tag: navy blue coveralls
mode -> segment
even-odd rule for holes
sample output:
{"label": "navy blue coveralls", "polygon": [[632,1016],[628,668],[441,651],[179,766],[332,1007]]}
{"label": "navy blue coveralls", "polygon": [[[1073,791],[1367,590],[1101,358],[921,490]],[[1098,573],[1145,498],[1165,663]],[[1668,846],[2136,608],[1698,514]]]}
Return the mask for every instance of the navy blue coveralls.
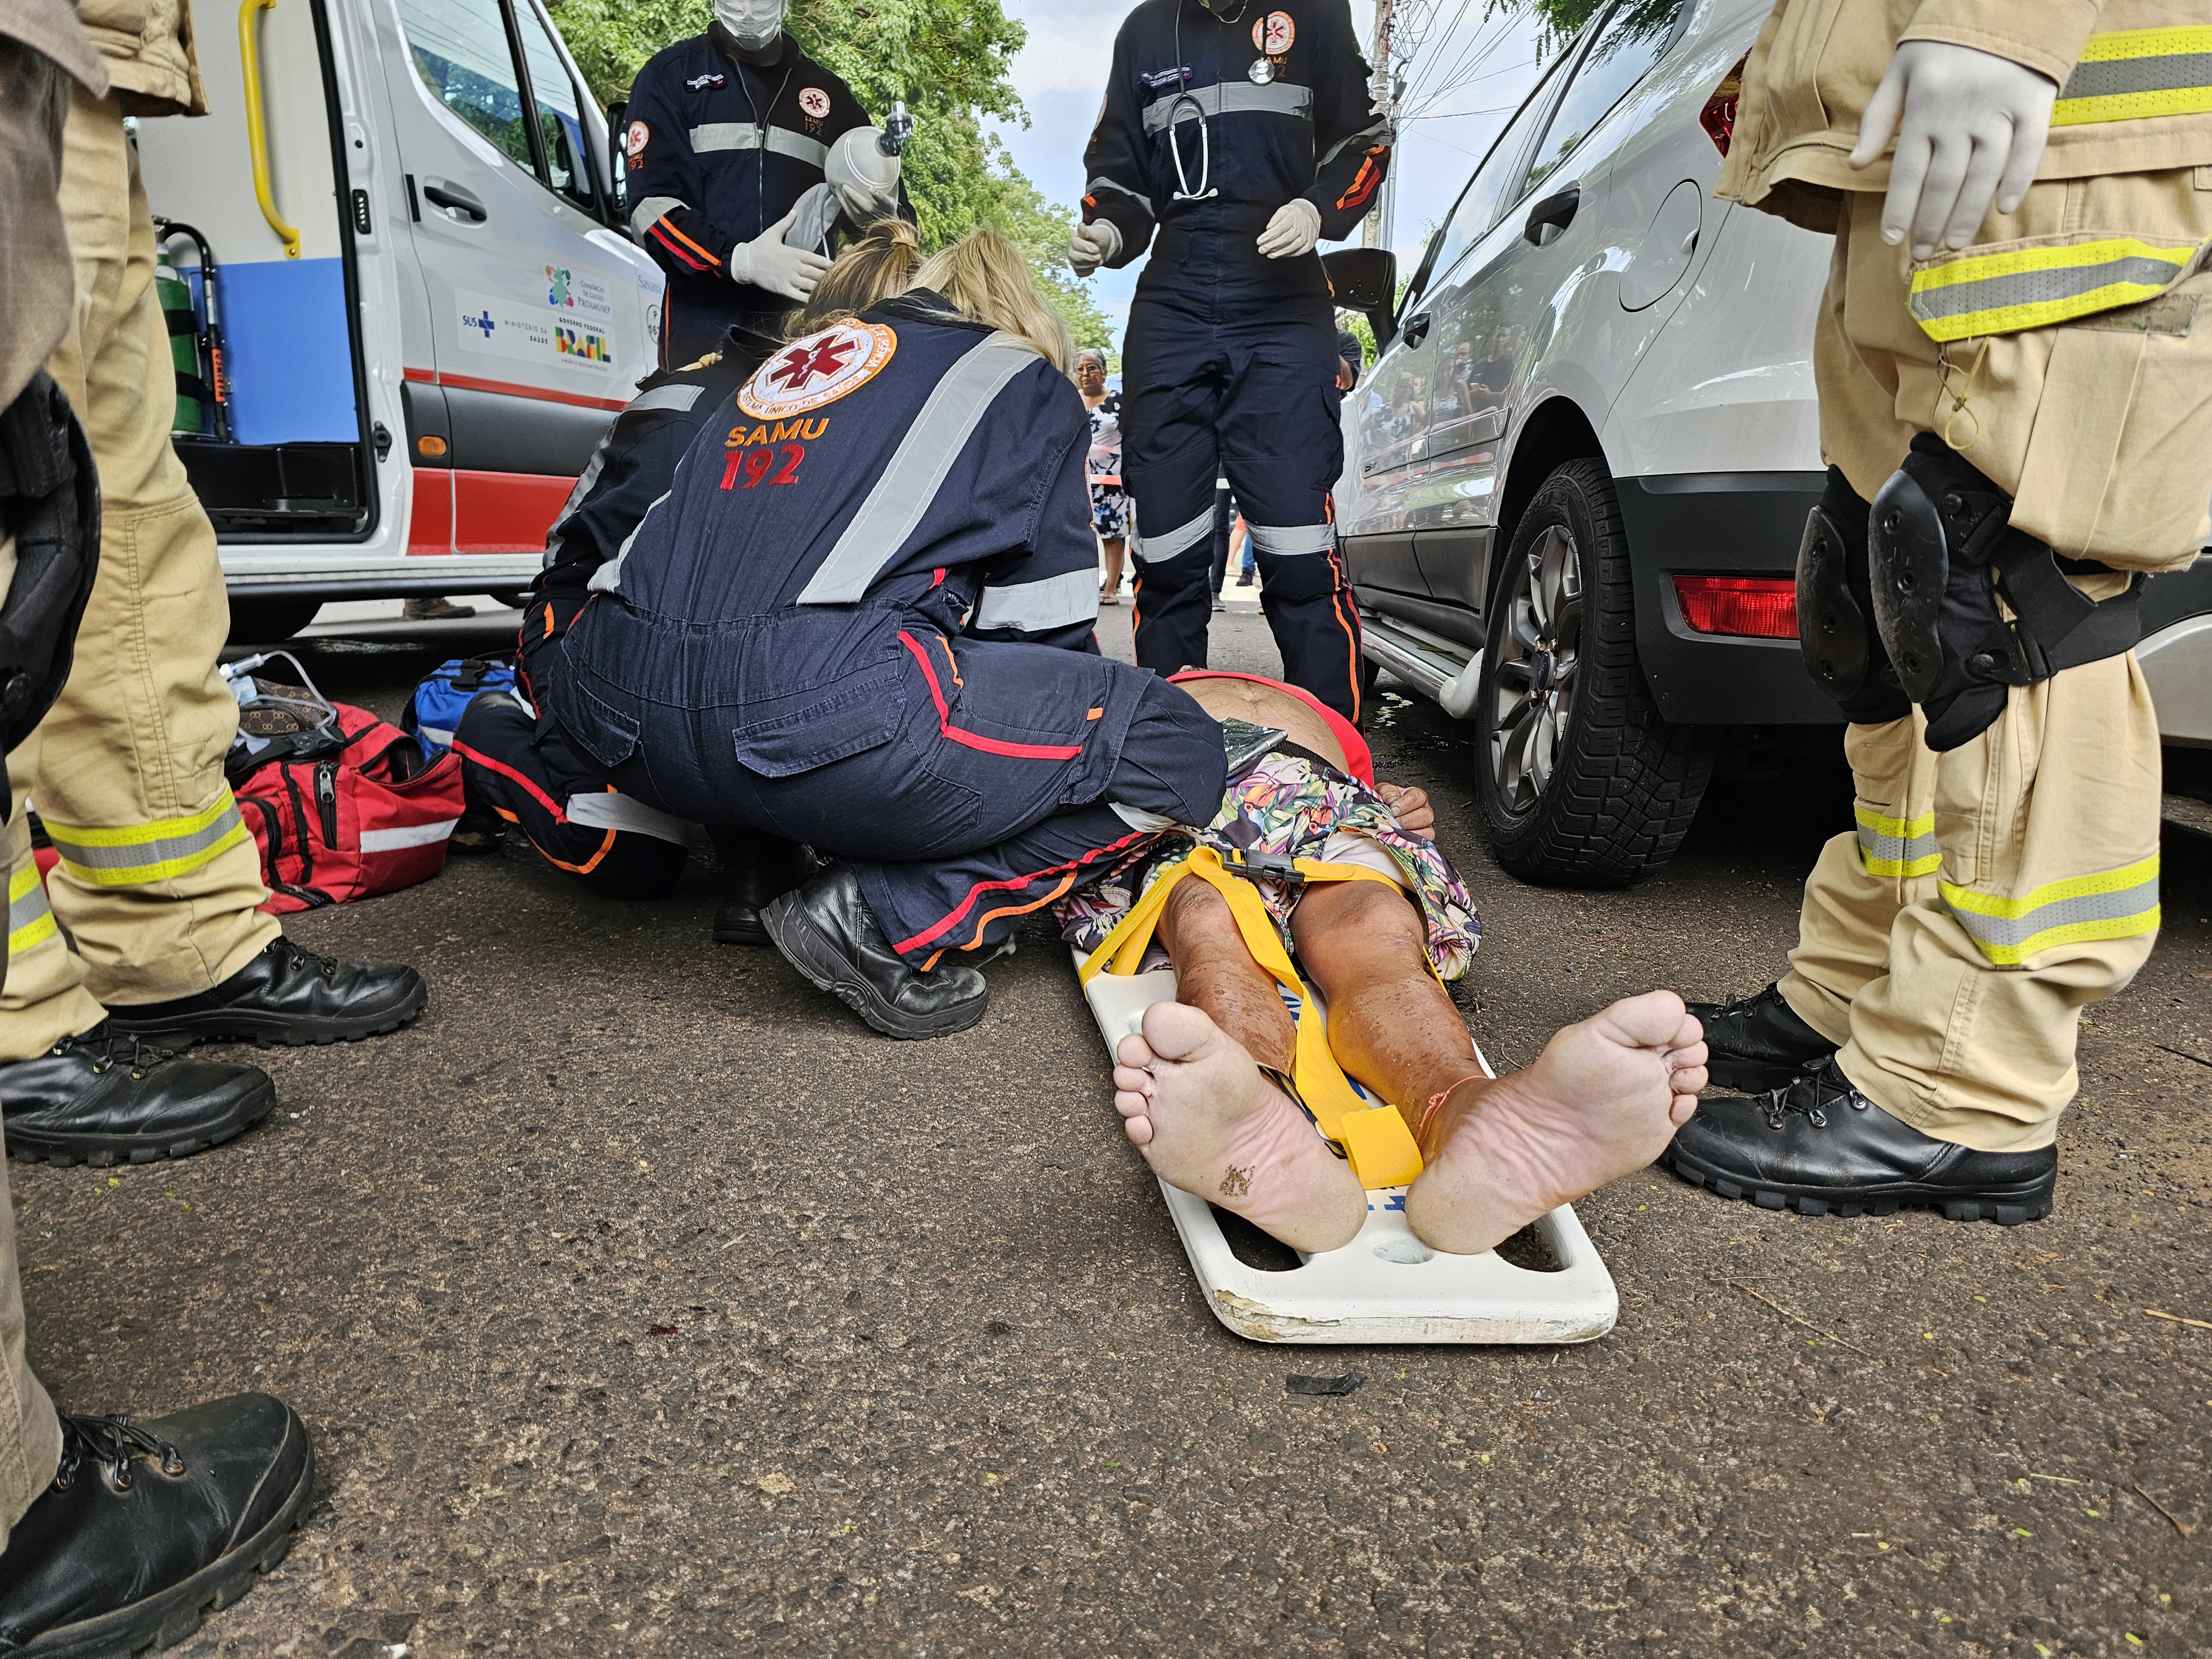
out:
{"label": "navy blue coveralls", "polygon": [[786,33],[777,62],[763,66],[741,62],[718,23],[707,33],[678,42],[653,57],[635,77],[626,117],[627,193],[633,235],[668,275],[661,335],[661,367],[682,366],[709,352],[730,325],[774,331],[794,301],[755,286],[732,283],[727,263],[732,247],[752,241],[783,218],[809,188],[823,181],[830,144],[848,130],[871,125],[869,117],[843,80],[805,55]]}
{"label": "navy blue coveralls", "polygon": [[1346,0],[1254,0],[1227,22],[1189,0],[1143,0],[1120,28],[1103,109],[1085,153],[1085,222],[1111,221],[1122,238],[1112,265],[1128,264],[1159,234],[1136,291],[1124,348],[1124,485],[1135,505],[1135,639],[1138,662],[1164,673],[1206,664],[1215,476],[1226,476],[1245,514],[1264,583],[1262,603],[1290,679],[1357,721],[1361,711],[1357,611],[1335,549],[1329,493],[1342,468],[1336,349],[1329,286],[1316,254],[1272,261],[1257,252],[1255,240],[1279,209],[1302,196],[1319,208],[1322,238],[1346,237],[1366,212],[1387,167],[1392,134],[1373,100]]}
{"label": "navy blue coveralls", "polygon": [[[630,900],[661,897],[675,889],[688,854],[688,826],[599,799],[614,790],[600,767],[579,750],[546,708],[546,686],[562,671],[558,642],[589,598],[589,580],[618,550],[671,484],[678,465],[702,427],[781,342],[733,328],[706,360],[648,376],[601,441],[548,535],[545,563],[525,606],[516,653],[523,689],[538,714],[506,697],[482,696],[471,703],[456,731],[453,751],[461,757],[467,801],[517,826],[544,859],[604,896]],[[715,825],[716,839],[731,851],[730,831]]]}
{"label": "navy blue coveralls", "polygon": [[893,948],[921,965],[943,951],[995,945],[1031,913],[1092,878],[1163,820],[1204,823],[1218,810],[1225,770],[1218,726],[1188,696],[1152,674],[1097,654],[1096,553],[1085,492],[1086,410],[1067,379],[1024,343],[962,319],[937,296],[920,290],[782,349],[715,413],[627,546],[592,578],[593,598],[568,629],[545,699],[569,735],[624,791],[684,818],[764,830],[848,861]]}

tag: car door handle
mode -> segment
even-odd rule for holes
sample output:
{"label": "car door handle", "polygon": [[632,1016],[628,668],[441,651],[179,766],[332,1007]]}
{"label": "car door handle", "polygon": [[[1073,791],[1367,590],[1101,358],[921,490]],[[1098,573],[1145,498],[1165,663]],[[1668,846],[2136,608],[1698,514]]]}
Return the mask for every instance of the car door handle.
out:
{"label": "car door handle", "polygon": [[1543,247],[1556,240],[1573,220],[1579,204],[1579,187],[1571,186],[1536,203],[1530,211],[1524,225],[1524,238],[1534,246]]}
{"label": "car door handle", "polygon": [[1418,348],[1424,341],[1432,322],[1432,314],[1425,310],[1407,319],[1402,326],[1401,334],[1405,344],[1408,349]]}
{"label": "car door handle", "polygon": [[480,200],[468,192],[449,184],[426,182],[422,194],[431,203],[474,223],[483,223],[488,218],[488,212]]}

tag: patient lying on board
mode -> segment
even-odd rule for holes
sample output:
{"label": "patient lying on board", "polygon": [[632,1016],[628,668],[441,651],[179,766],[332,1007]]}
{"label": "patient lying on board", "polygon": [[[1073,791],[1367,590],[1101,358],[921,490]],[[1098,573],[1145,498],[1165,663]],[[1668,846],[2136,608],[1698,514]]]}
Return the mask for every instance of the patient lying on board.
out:
{"label": "patient lying on board", "polygon": [[[1254,767],[1232,766],[1229,794],[1206,838],[1218,846],[1369,866],[1396,882],[1255,883],[1284,940],[1327,1004],[1330,1048],[1346,1075],[1401,1110],[1425,1161],[1405,1205],[1411,1230],[1435,1249],[1468,1254],[1488,1249],[1543,1213],[1650,1164],[1692,1113],[1705,1078],[1703,1033],[1672,991],[1630,997],[1558,1032],[1533,1066],[1500,1079],[1483,1076],[1463,1022],[1439,981],[1462,974],[1480,933],[1463,885],[1425,836],[1434,818],[1423,792],[1358,781],[1368,762],[1356,735],[1285,686],[1241,677],[1186,674],[1176,680],[1217,718],[1284,734]],[[1314,1253],[1346,1244],[1363,1225],[1368,1200],[1349,1164],[1262,1067],[1293,1071],[1295,1027],[1275,980],[1254,958],[1222,894],[1200,879],[1181,879],[1168,894],[1155,937],[1177,972],[1178,1000],[1147,1009],[1139,1035],[1121,1039],[1112,1078],[1127,1134],[1161,1179],[1243,1216],[1291,1247]],[[1190,842],[1171,833],[1062,908],[1066,934],[1091,949]]]}

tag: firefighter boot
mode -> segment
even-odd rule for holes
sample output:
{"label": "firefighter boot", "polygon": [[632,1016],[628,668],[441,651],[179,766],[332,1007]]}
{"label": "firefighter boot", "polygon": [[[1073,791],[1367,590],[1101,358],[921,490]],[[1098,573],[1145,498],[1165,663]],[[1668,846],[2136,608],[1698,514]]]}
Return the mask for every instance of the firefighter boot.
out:
{"label": "firefighter boot", "polygon": [[1722,1088],[1753,1093],[1788,1087],[1803,1068],[1818,1066],[1832,1056],[1837,1048],[1798,1017],[1784,999],[1776,983],[1771,983],[1759,994],[1725,1005],[1689,1002],[1686,1011],[1702,1024],[1709,1053],[1708,1071],[1711,1084]]}
{"label": "firefighter boot", "polygon": [[185,1157],[231,1139],[269,1114],[276,1098],[271,1079],[256,1067],[184,1059],[116,1030],[109,1020],[82,1034],[63,1038],[45,1054],[0,1065],[0,1097],[8,1153],[21,1158],[65,1165],[87,1163],[100,1166]]}
{"label": "firefighter boot", "polygon": [[774,943],[761,921],[760,911],[773,899],[799,886],[817,871],[817,863],[811,849],[776,836],[741,829],[717,827],[713,832],[722,865],[721,889],[711,933],[716,943],[766,946]]}
{"label": "firefighter boot", "polygon": [[915,969],[894,952],[862,894],[857,877],[848,866],[833,865],[798,888],[771,901],[761,912],[761,921],[777,948],[811,983],[837,996],[874,1029],[895,1038],[916,1039],[951,1035],[980,1021],[988,1003],[988,987],[981,973],[961,963],[946,963],[925,970]]}
{"label": "firefighter boot", "polygon": [[427,1002],[426,983],[414,968],[396,964],[345,964],[307,951],[280,936],[241,969],[207,992],[158,1003],[112,1007],[110,1022],[117,1032],[180,1051],[200,1041],[241,1040],[297,1046],[352,1041],[394,1030],[419,1015]]}
{"label": "firefighter boot", "polygon": [[1806,1215],[1889,1215],[1902,1206],[1936,1208],[1953,1220],[1989,1219],[2007,1226],[2045,1218],[2052,1208],[2057,1160],[2055,1146],[2020,1152],[1985,1152],[1929,1137],[1886,1112],[1854,1087],[1832,1060],[1800,1073],[1790,1085],[1750,1100],[1702,1100],[1691,1121],[1680,1128],[1660,1160],[1692,1184],[1709,1187],[1723,1198],[1747,1200],[1765,1209],[1794,1208]]}

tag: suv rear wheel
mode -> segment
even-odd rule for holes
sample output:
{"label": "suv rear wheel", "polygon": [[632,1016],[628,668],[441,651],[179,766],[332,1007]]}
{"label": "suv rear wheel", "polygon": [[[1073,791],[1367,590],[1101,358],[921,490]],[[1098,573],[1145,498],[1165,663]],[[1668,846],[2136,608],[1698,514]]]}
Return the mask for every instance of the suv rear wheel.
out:
{"label": "suv rear wheel", "polygon": [[1564,463],[1544,481],[1519,522],[1492,597],[1491,628],[1475,713],[1481,763],[1478,794],[1486,827],[1502,868],[1530,883],[1581,887],[1620,886],[1667,862],[1688,831],[1720,747],[1718,729],[1676,726],[1662,718],[1650,696],[1637,654],[1632,574],[1615,492],[1602,463],[1585,458]]}

